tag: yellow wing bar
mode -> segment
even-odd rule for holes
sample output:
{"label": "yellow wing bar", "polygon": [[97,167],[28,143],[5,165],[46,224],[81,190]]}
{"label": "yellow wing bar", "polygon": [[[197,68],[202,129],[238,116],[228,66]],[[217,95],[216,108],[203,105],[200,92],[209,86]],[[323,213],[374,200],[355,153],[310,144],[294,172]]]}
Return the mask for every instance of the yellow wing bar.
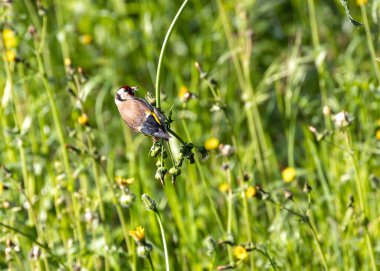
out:
{"label": "yellow wing bar", "polygon": [[157,116],[154,112],[149,110],[145,110],[146,116],[152,115],[157,122],[158,124],[162,125],[162,124]]}

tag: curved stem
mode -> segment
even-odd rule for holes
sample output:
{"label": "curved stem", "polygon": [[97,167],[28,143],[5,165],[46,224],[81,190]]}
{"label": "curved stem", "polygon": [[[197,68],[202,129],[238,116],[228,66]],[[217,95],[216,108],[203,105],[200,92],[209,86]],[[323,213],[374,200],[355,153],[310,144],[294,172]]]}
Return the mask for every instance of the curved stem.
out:
{"label": "curved stem", "polygon": [[183,144],[186,144],[184,140],[176,133],[172,130],[170,129],[167,131],[174,136],[176,138]]}
{"label": "curved stem", "polygon": [[188,1],[189,0],[185,0],[179,9],[170,26],[166,34],[161,50],[158,63],[156,78],[155,92],[156,98],[156,106],[159,110],[160,108],[160,77],[162,62],[164,53],[166,49],[167,43],[170,37],[177,20],[181,14]]}
{"label": "curved stem", "polygon": [[169,264],[169,260],[167,247],[165,237],[164,229],[161,218],[158,212],[156,210],[156,214],[160,229],[163,243],[164,252],[165,258],[165,262],[166,270],[169,271],[170,269]]}
{"label": "curved stem", "polygon": [[376,55],[375,47],[373,43],[373,39],[372,38],[366,10],[365,5],[361,5],[361,12],[366,35],[367,43],[368,48],[370,53],[371,59],[376,77],[379,82],[380,82],[380,72],[376,58],[377,58]]}

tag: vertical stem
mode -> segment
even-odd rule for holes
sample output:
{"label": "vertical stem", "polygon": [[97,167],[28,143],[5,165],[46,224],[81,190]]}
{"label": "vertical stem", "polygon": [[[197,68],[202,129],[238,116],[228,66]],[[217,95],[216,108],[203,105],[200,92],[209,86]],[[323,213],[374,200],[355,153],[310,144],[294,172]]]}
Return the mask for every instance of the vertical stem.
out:
{"label": "vertical stem", "polygon": [[322,98],[322,104],[325,105],[327,104],[327,95],[326,84],[324,76],[325,72],[323,63],[322,61],[318,59],[320,52],[320,44],[318,30],[318,25],[317,23],[315,9],[314,0],[308,0],[309,17],[312,36],[312,40],[314,49],[314,58],[315,65],[317,69],[319,80],[318,80]]}
{"label": "vertical stem", "polygon": [[[219,228],[222,233],[226,233],[225,232],[223,225],[216,209],[211,195],[209,186],[204,176],[203,170],[198,158],[195,155],[195,160],[196,166],[202,182],[206,195],[207,198],[209,202],[211,210],[219,227]],[[187,126],[186,122],[182,119],[182,123],[186,134],[188,139],[190,142],[192,141]]]}
{"label": "vertical stem", "polygon": [[317,233],[315,229],[311,223],[309,219],[308,218],[307,223],[314,237],[315,242],[317,246],[318,252],[320,253],[325,270],[329,270],[327,264],[324,252],[323,251],[318,237]]}
{"label": "vertical stem", "polygon": [[68,152],[67,152],[65,139],[58,109],[49,84],[45,77],[45,72],[44,68],[40,54],[36,51],[36,56],[41,79],[47,93],[50,106],[52,111],[54,124],[58,137],[61,147],[61,152],[66,175],[68,181],[67,186],[69,193],[70,191],[71,201],[76,223],[75,223],[80,245],[81,248],[84,248],[84,240],[81,226],[79,210],[77,203],[77,200],[73,193],[74,187],[74,179],[72,178],[72,174],[69,161]]}
{"label": "vertical stem", "polygon": [[366,10],[364,3],[362,6],[361,4],[361,13],[363,18],[363,22],[365,30],[367,42],[367,44],[371,57],[371,59],[376,76],[377,79],[380,84],[380,73],[378,63],[376,59],[376,55],[374,46],[371,34],[368,20]]}
{"label": "vertical stem", "polygon": [[[98,170],[95,158],[92,158],[92,165],[95,183],[95,184],[99,199],[99,207],[100,215],[102,222],[103,233],[105,240],[105,241],[108,246],[110,245],[109,236],[106,227],[105,211],[104,207],[103,196],[102,197],[103,190],[102,188]],[[87,139],[90,151],[92,152],[93,147],[92,140],[89,135]],[[105,255],[104,259],[105,263],[105,269],[109,271],[109,264],[108,257]]]}
{"label": "vertical stem", "polygon": [[[249,66],[249,61],[244,61],[243,65],[241,60],[246,60],[248,56],[244,54],[239,61],[238,55],[234,52],[231,56],[241,90],[246,94],[251,103],[251,107],[245,106],[244,107],[247,119],[248,129],[251,137],[256,158],[257,166],[262,174],[264,179],[269,183],[269,176],[267,171],[265,155],[269,153],[264,133],[259,111],[257,107],[257,103],[254,95],[254,91],[251,82],[250,73],[252,69]],[[218,0],[217,2],[221,20],[229,48],[231,51],[235,51],[239,46],[235,44],[235,38],[233,37],[231,28],[222,1]]]}
{"label": "vertical stem", "polygon": [[147,256],[150,267],[152,271],[156,270],[154,268],[154,267],[152,259],[149,253],[148,256]]}
{"label": "vertical stem", "polygon": [[169,262],[168,252],[166,242],[165,236],[164,229],[161,218],[158,212],[159,211],[155,211],[156,215],[159,225],[162,239],[163,245],[164,250],[165,260],[166,271],[170,271]]}
{"label": "vertical stem", "polygon": [[[227,235],[231,235],[232,233],[232,206],[232,198],[233,194],[232,193],[232,189],[231,172],[229,168],[227,170],[227,175],[228,191],[228,195],[227,202],[228,206],[227,225]],[[228,248],[229,264],[233,264],[233,260],[232,249],[230,246],[226,247]],[[228,163],[229,163],[228,159],[227,162]]]}
{"label": "vertical stem", "polygon": [[[236,153],[237,163],[239,170],[241,181],[244,177],[244,171],[242,166],[242,162],[240,150],[240,147],[236,138],[236,137],[231,118],[230,117],[227,106],[222,97],[220,91],[216,91],[212,84],[210,80],[206,76],[205,80],[215,100],[220,102],[222,105],[222,109],[228,124],[229,132],[231,136],[231,140],[232,144],[236,149]],[[248,242],[252,242],[251,233],[251,226],[248,209],[248,205],[247,198],[243,197],[242,199],[243,203],[243,210],[245,223],[245,227],[248,240]],[[255,270],[253,253],[250,253],[250,269]],[[239,182],[240,189],[244,190],[244,181]]]}
{"label": "vertical stem", "polygon": [[161,50],[160,54],[157,68],[156,83],[155,88],[156,102],[156,106],[159,110],[160,108],[160,77],[162,64],[163,56],[165,52],[167,45],[167,44],[177,20],[181,14],[185,7],[188,1],[189,0],[185,0],[179,9],[172,22],[166,34]]}
{"label": "vertical stem", "polygon": [[[366,219],[368,215],[368,211],[366,202],[365,201],[366,196],[363,190],[361,177],[359,165],[356,157],[352,150],[352,145],[350,135],[347,129],[345,132],[344,130],[348,151],[350,152],[350,156],[352,160],[352,163],[355,169],[355,184],[359,199],[359,204],[362,211],[364,215],[364,219]],[[370,236],[368,232],[367,226],[365,226],[365,232],[364,230],[366,244],[372,268],[372,270],[377,270],[375,255],[373,250]]]}

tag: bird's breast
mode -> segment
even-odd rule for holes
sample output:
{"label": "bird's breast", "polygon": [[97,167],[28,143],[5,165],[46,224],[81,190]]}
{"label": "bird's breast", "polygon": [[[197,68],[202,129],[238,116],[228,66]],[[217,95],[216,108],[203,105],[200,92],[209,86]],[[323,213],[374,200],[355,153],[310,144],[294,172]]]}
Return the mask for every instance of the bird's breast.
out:
{"label": "bird's breast", "polygon": [[144,122],[146,118],[146,112],[147,108],[149,110],[146,106],[137,100],[129,99],[131,100],[121,101],[115,100],[115,102],[118,108],[119,112],[121,116],[128,126],[137,131],[139,131]]}

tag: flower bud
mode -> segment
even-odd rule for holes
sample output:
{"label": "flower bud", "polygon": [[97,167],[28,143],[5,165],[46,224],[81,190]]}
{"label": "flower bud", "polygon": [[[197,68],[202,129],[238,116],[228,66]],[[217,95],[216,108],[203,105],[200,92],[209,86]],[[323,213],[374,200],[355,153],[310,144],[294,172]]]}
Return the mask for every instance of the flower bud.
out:
{"label": "flower bud", "polygon": [[181,174],[181,170],[180,169],[176,167],[172,167],[171,169],[170,167],[169,173],[170,175],[175,176],[179,176]]}
{"label": "flower bud", "polygon": [[157,168],[155,176],[155,179],[159,181],[164,185],[164,179],[167,172],[167,169],[166,168],[161,166],[162,167]]}
{"label": "flower bud", "polygon": [[143,194],[142,196],[142,200],[144,205],[147,210],[151,210],[155,212],[157,212],[157,205],[155,200],[150,197],[146,194]]}

